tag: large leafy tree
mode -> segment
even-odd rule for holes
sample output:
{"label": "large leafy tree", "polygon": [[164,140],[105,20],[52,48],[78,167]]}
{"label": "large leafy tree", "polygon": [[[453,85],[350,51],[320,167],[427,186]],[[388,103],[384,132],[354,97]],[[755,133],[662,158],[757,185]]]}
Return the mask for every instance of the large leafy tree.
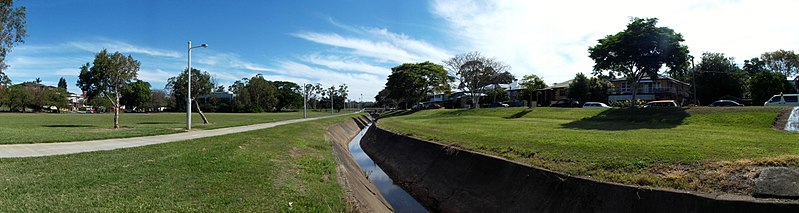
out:
{"label": "large leafy tree", "polygon": [[453,80],[442,66],[429,62],[424,62],[420,63],[406,63],[392,68],[392,74],[389,76],[384,89],[388,91],[386,98],[397,100],[405,104],[406,108],[410,104],[423,100],[435,93],[444,92],[450,92],[450,88],[449,83]]}
{"label": "large leafy tree", "polygon": [[589,56],[595,61],[594,70],[594,75],[601,75],[605,72],[615,76],[624,76],[632,88],[632,99],[636,99],[638,83],[643,77],[648,76],[652,78],[657,78],[659,72],[664,65],[670,69],[666,72],[672,76],[683,76],[688,64],[688,47],[680,43],[684,41],[682,35],[667,27],[657,27],[658,18],[632,18],[626,29],[615,34],[609,35],[599,40],[597,45],[589,48]]}
{"label": "large leafy tree", "polygon": [[[479,108],[479,100],[480,94],[478,90],[488,85],[502,83],[507,83],[508,78],[512,81],[512,75],[509,74],[510,67],[497,59],[484,57],[478,52],[464,53],[466,54],[457,55],[450,59],[444,61],[446,69],[456,75],[459,81],[458,88],[469,92],[472,103],[472,108]],[[506,76],[511,76],[510,79]]]}
{"label": "large leafy tree", "polygon": [[157,110],[157,108],[169,106],[172,100],[167,92],[163,90],[157,89],[155,90],[151,90],[151,93],[149,101],[145,102],[143,105],[143,107],[155,110]]}
{"label": "large leafy tree", "polygon": [[19,43],[24,43],[23,39],[27,36],[26,25],[26,6],[14,7],[13,0],[0,0],[0,85],[10,85],[11,81],[4,72],[9,66],[5,62],[6,55],[11,52],[13,46]]}
{"label": "large leafy tree", "polygon": [[152,92],[150,83],[140,80],[136,80],[136,81],[129,83],[124,89],[122,93],[122,103],[129,109],[133,110],[137,110],[145,105],[152,97]]}
{"label": "large leafy tree", "polygon": [[[191,73],[191,102],[195,105],[198,112],[203,120],[204,124],[208,124],[209,122],[201,109],[197,101],[197,97],[209,95],[215,87],[210,75],[208,72],[203,72],[197,69],[192,68]],[[175,101],[176,108],[184,110],[188,107],[192,107],[186,105],[187,91],[188,82],[187,69],[179,75],[168,79],[166,89],[171,91],[171,93]]]}
{"label": "large leafy tree", "polygon": [[799,56],[793,51],[789,51],[780,49],[776,51],[763,53],[760,58],[766,66],[766,69],[776,72],[780,73],[788,77],[792,77],[799,74]]}
{"label": "large leafy tree", "polygon": [[244,90],[249,98],[248,102],[249,104],[246,108],[251,112],[266,112],[276,108],[278,101],[278,95],[277,88],[272,84],[268,81],[264,79],[260,74],[253,77],[249,80],[247,84],[244,88]]}
{"label": "large leafy tree", "polygon": [[717,53],[707,52],[703,53],[701,62],[696,67],[698,73],[695,81],[697,89],[697,97],[700,103],[708,103],[717,100],[721,97],[728,95],[741,98],[744,93],[746,73],[735,64],[735,60],[731,57],[727,57],[722,53]]}
{"label": "large leafy tree", "polygon": [[91,65],[87,63],[80,68],[81,70],[77,84],[87,95],[89,99],[92,99],[105,97],[110,103],[114,110],[114,128],[119,128],[119,111],[121,104],[120,102],[122,89],[133,79],[135,79],[140,66],[140,62],[134,59],[131,55],[125,56],[118,52],[110,54],[105,48],[95,55],[95,58]]}
{"label": "large leafy tree", "polygon": [[568,98],[575,99],[581,102],[584,102],[588,100],[590,95],[591,85],[590,81],[585,75],[581,73],[577,73],[574,79],[569,85],[567,96]]}
{"label": "large leafy tree", "polygon": [[782,93],[786,94],[791,93],[795,93],[796,91],[792,84],[788,81],[786,76],[784,74],[765,70],[766,71],[759,72],[752,77],[749,82],[750,86],[751,97],[754,104],[758,104],[763,103],[773,96]]}
{"label": "large leafy tree", "polygon": [[275,107],[277,112],[289,106],[293,106],[295,107],[299,105],[302,100],[301,87],[294,82],[282,81],[275,81],[271,82],[276,88],[278,93],[277,96],[278,101]]}

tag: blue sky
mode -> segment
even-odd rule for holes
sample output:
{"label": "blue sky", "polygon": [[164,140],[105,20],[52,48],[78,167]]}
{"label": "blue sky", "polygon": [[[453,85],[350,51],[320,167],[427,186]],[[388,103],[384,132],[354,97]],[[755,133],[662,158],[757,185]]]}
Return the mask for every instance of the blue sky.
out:
{"label": "blue sky", "polygon": [[357,99],[362,93],[365,100],[371,100],[383,86],[391,68],[402,63],[429,61],[439,63],[455,54],[480,50],[484,55],[497,58],[510,64],[515,75],[538,74],[549,84],[571,79],[576,72],[590,73],[593,63],[587,56],[587,48],[596,43],[596,39],[623,29],[630,16],[661,18],[661,26],[668,26],[683,34],[693,56],[709,51],[726,53],[741,62],[765,52],[780,49],[799,50],[799,25],[792,14],[799,5],[791,1],[731,1],[717,0],[695,1],[557,1],[493,0],[479,1],[460,0],[408,1],[116,1],[81,1],[73,0],[51,1],[25,0],[16,4],[28,6],[28,36],[24,44],[15,47],[6,60],[11,67],[5,71],[15,83],[41,78],[45,84],[54,85],[60,77],[66,77],[71,92],[79,92],[75,85],[80,66],[92,60],[94,54],[103,48],[131,55],[142,63],[139,78],[149,82],[157,89],[162,89],[168,78],[176,75],[186,67],[186,42],[191,39],[195,45],[207,43],[211,48],[193,50],[193,67],[210,72],[220,84],[227,85],[236,80],[262,74],[269,80],[286,80],[302,83],[320,83],[326,86],[345,83],[350,86],[350,99]]}

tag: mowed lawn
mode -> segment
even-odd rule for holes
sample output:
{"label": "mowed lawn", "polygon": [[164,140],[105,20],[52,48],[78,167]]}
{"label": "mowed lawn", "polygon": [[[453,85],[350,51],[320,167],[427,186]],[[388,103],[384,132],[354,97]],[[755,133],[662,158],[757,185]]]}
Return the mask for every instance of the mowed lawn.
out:
{"label": "mowed lawn", "polygon": [[0,159],[0,211],[43,212],[264,212],[340,212],[348,210],[337,180],[336,165],[332,155],[331,146],[324,138],[325,131],[330,125],[350,120],[349,115],[315,121],[298,123],[242,133],[126,149],[57,156],[30,158]]}
{"label": "mowed lawn", "polygon": [[[46,113],[0,113],[0,144],[40,143],[90,140],[155,135],[182,132],[186,124],[186,113],[120,113],[120,129],[113,129],[113,113],[97,114],[80,114],[64,113],[60,114]],[[211,129],[271,122],[294,119],[299,119],[303,117],[302,112],[283,112],[279,113],[205,113],[211,124],[204,124],[199,114],[193,113],[192,120],[192,129]],[[331,112],[309,112],[309,117],[314,117],[331,115]]]}
{"label": "mowed lawn", "polygon": [[[610,109],[518,108],[466,110],[428,110],[381,119],[378,126],[394,132],[453,145],[571,174],[624,183],[714,192],[748,193],[752,186],[745,181],[753,179],[759,166],[799,166],[799,133],[792,133],[773,129],[774,122],[782,108],[766,107],[720,108],[697,107],[688,109]],[[744,176],[740,181],[729,178],[736,175]]]}

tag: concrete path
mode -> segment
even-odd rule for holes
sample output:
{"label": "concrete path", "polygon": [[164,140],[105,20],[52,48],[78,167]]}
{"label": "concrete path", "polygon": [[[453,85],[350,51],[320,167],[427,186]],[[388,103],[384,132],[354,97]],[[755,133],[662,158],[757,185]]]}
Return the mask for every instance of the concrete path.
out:
{"label": "concrete path", "polygon": [[87,152],[135,147],[180,141],[208,137],[237,133],[274,127],[276,126],[301,122],[329,118],[348,114],[335,115],[302,119],[289,120],[267,123],[243,126],[206,130],[193,131],[173,134],[127,138],[109,139],[88,141],[70,142],[47,143],[27,144],[18,144],[0,145],[0,158],[32,157],[69,154]]}

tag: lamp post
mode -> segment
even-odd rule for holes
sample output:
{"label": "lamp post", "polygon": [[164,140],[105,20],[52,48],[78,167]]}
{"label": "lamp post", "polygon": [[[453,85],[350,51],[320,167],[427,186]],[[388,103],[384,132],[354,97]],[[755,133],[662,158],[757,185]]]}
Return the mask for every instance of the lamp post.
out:
{"label": "lamp post", "polygon": [[207,48],[208,46],[207,44],[203,44],[198,46],[192,47],[192,45],[191,41],[188,41],[188,59],[187,80],[187,103],[186,107],[187,107],[186,111],[187,121],[186,128],[187,130],[191,130],[191,50],[195,48]]}
{"label": "lamp post", "polygon": [[303,92],[304,90],[303,99],[303,112],[304,118],[307,118],[307,102],[309,93],[308,90],[308,84],[303,84]]}

